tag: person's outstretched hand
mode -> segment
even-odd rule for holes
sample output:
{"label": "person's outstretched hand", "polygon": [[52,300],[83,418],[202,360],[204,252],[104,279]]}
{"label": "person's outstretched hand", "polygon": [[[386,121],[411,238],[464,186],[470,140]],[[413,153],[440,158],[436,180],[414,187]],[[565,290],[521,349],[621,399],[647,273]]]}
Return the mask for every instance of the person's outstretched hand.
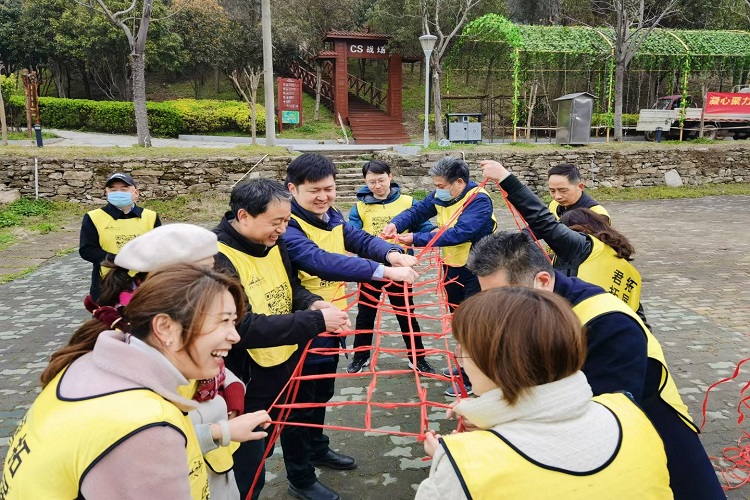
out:
{"label": "person's outstretched hand", "polygon": [[433,430],[427,433],[424,440],[423,444],[425,452],[429,457],[434,457],[435,452],[440,445],[439,440],[442,436]]}
{"label": "person's outstretched hand", "polygon": [[229,420],[229,425],[231,440],[237,442],[243,442],[263,439],[269,434],[264,431],[256,431],[255,429],[259,427],[266,429],[271,423],[271,418],[265,410],[262,410],[245,414],[236,417]]}
{"label": "person's outstretched hand", "polygon": [[482,169],[482,173],[485,178],[501,182],[510,175],[510,172],[500,163],[494,160],[484,160],[480,162],[480,166]]}

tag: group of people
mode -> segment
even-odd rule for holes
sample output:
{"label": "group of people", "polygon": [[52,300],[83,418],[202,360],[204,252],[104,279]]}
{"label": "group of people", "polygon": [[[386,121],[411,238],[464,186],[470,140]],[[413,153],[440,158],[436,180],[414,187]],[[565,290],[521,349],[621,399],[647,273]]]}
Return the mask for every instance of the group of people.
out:
{"label": "group of people", "polygon": [[[80,255],[93,263],[91,289],[83,304],[93,314],[53,356],[41,378],[43,389],[11,439],[0,486],[0,498],[228,498],[258,498],[265,483],[264,461],[274,448],[268,444],[281,417],[273,402],[300,404],[287,413],[279,437],[292,498],[337,500],[340,495],[317,479],[315,468],[356,469],[356,458],[333,451],[325,431],[326,403],[335,395],[335,374],[351,323],[346,311],[346,282],[359,283],[355,338],[346,372],[358,373],[368,368],[375,321],[383,292],[388,296],[402,332],[406,365],[419,372],[432,374],[408,287],[419,278],[412,248],[432,244],[441,249],[443,279],[456,349],[450,359],[462,368],[445,370],[449,396],[463,395],[447,414],[462,420],[466,432],[443,436],[431,431],[423,442],[433,466],[416,493],[417,499],[494,498],[725,498],[640,303],[641,277],[631,261],[634,248],[611,224],[610,214],[583,191],[584,185],[574,165],[558,165],[549,170],[550,207],[497,161],[481,161],[483,177],[497,181],[529,226],[524,232],[498,232],[490,195],[472,179],[466,161],[446,155],[428,170],[436,189],[419,201],[402,192],[387,163],[374,160],[363,165],[364,185],[347,219],[336,207],[336,166],[325,156],[307,153],[296,158],[288,165],[285,182],[261,178],[237,185],[231,193],[229,209],[213,231],[189,224],[162,224],[155,213],[137,206],[138,188],[131,175],[116,172],[106,183],[107,206],[87,213],[81,229]],[[284,388],[299,368],[302,379],[293,395]]]}

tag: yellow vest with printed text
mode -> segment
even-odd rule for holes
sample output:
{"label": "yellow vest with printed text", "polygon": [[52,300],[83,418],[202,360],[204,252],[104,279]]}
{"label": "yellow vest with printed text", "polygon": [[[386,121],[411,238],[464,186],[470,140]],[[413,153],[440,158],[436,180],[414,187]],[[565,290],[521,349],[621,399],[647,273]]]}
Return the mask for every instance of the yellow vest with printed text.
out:
{"label": "yellow vest with printed text", "polygon": [[[611,223],[611,218],[605,208],[601,205],[598,204],[591,207],[586,207],[598,214],[606,216]],[[560,218],[557,213],[559,205],[558,201],[552,200],[549,205],[549,209],[551,213],[555,216],[555,218],[559,220]]]}
{"label": "yellow vest with printed text", "polygon": [[592,320],[602,315],[614,312],[620,312],[634,319],[641,327],[647,340],[647,357],[658,362],[661,367],[661,374],[658,392],[659,397],[676,412],[689,428],[698,434],[699,430],[694,424],[686,406],[681,397],[668,369],[661,346],[657,340],[635,312],[622,301],[605,292],[590,297],[573,306],[573,310],[584,327]]}
{"label": "yellow vest with printed text", "polygon": [[376,237],[380,235],[387,224],[396,216],[411,207],[413,203],[413,197],[406,195],[401,195],[396,199],[389,203],[376,203],[368,204],[362,201],[357,201],[357,210],[362,222],[364,231]]}
{"label": "yellow vest with printed text", "polygon": [[[170,426],[184,435],[186,442],[186,454],[174,460],[185,460],[189,471],[191,498],[195,500],[205,500],[209,498],[207,469],[191,421],[173,404],[149,389],[139,388],[115,392],[83,399],[69,400],[58,397],[58,387],[67,370],[63,370],[41,392],[21,422],[10,442],[4,466],[0,497],[14,500],[65,499],[80,498],[80,487],[88,471],[109,452],[125,439],[142,430],[156,426]],[[133,456],[134,462],[140,457]]]}
{"label": "yellow vest with printed text", "polygon": [[[101,248],[108,253],[117,254],[124,245],[131,240],[153,229],[156,222],[157,213],[144,208],[140,217],[114,219],[102,209],[101,208],[87,212],[96,228],[99,236],[99,243]],[[101,275],[104,276],[109,272],[109,268],[101,267]]]}
{"label": "yellow vest with printed text", "polygon": [[[453,246],[441,247],[441,255],[445,264],[452,267],[460,267],[466,264],[472,244],[470,241]],[[477,186],[467,191],[463,197],[449,206],[435,205],[437,213],[437,221],[440,228],[447,224],[458,210],[462,208],[466,200],[472,196],[477,191],[489,196],[484,189]],[[494,215],[491,216],[494,223],[493,232],[497,225],[497,221]],[[449,227],[454,227],[460,217],[450,223]]]}
{"label": "yellow vest with printed text", "polygon": [[[327,252],[346,255],[346,251],[343,233],[343,224],[336,226],[331,231],[316,227],[308,223],[293,214],[292,217],[297,221],[305,235],[321,249]],[[322,297],[324,301],[330,302],[339,308],[343,310],[347,305],[345,297],[346,293],[345,282],[337,281],[328,281],[300,270],[299,275],[302,285],[311,292]]]}
{"label": "yellow vest with printed text", "polygon": [[442,444],[461,483],[467,498],[477,500],[494,500],[500,498],[534,500],[558,499],[563,500],[595,499],[622,500],[644,499],[655,500],[672,498],[664,448],[659,435],[643,412],[623,394],[605,394],[593,398],[594,404],[600,404],[609,410],[618,421],[620,432],[620,444],[603,466],[584,472],[566,470],[543,464],[526,455],[503,436],[493,431],[476,431],[444,436]]}
{"label": "yellow vest with printed text", "polygon": [[[288,314],[292,313],[292,290],[278,245],[274,246],[265,257],[254,257],[220,242],[219,247],[219,252],[228,258],[237,272],[254,313],[268,315],[277,315]],[[273,347],[248,349],[249,354],[257,364],[263,367],[270,367],[279,365],[291,357],[299,346],[295,344]]]}
{"label": "yellow vest with printed text", "polygon": [[[216,474],[225,474],[231,470],[233,466],[233,454],[241,444],[232,440],[229,445],[225,447],[221,446],[202,455],[208,467]],[[177,390],[179,394],[187,399],[193,399],[198,385],[197,380],[190,380],[190,384],[183,386],[179,386]]]}
{"label": "yellow vest with printed text", "polygon": [[600,286],[623,301],[634,311],[639,310],[642,282],[640,274],[636,268],[627,260],[617,257],[615,250],[592,235],[587,235],[592,243],[592,251],[585,261],[578,266],[576,277],[584,281]]}

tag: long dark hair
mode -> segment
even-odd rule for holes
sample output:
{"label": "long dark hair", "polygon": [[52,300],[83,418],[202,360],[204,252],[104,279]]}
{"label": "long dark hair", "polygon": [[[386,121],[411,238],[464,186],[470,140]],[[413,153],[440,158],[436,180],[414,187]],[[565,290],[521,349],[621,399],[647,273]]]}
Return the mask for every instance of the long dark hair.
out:
{"label": "long dark hair", "polygon": [[624,235],[612,227],[606,217],[587,208],[577,208],[565,212],[559,220],[571,229],[580,232],[591,235],[595,237],[615,250],[617,257],[627,260],[632,260],[632,256],[635,252],[634,247]]}
{"label": "long dark hair", "polygon": [[[241,284],[234,278],[206,267],[192,264],[176,264],[151,273],[148,278],[137,290],[124,312],[125,319],[117,323],[116,327],[140,339],[146,339],[151,332],[151,324],[154,317],[159,314],[165,314],[183,326],[182,337],[184,348],[190,357],[190,348],[198,337],[208,311],[216,297],[224,290],[229,291],[235,302],[238,319],[244,315],[245,301]],[[104,331],[112,329],[112,325],[107,324],[98,319],[93,319],[85,322],[73,335],[67,345],[53,353],[49,364],[40,377],[42,386],[46,386],[60,371],[80,357],[93,350],[99,335]]]}

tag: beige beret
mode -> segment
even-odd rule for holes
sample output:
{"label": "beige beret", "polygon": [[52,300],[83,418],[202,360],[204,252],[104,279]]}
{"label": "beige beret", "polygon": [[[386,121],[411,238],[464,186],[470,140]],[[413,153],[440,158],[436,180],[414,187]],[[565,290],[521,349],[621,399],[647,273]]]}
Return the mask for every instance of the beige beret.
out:
{"label": "beige beret", "polygon": [[172,264],[196,262],[218,254],[217,235],[206,229],[195,225],[182,223],[175,223],[161,226],[133,239],[124,245],[114,259],[114,263],[118,266],[132,271],[147,272]]}

